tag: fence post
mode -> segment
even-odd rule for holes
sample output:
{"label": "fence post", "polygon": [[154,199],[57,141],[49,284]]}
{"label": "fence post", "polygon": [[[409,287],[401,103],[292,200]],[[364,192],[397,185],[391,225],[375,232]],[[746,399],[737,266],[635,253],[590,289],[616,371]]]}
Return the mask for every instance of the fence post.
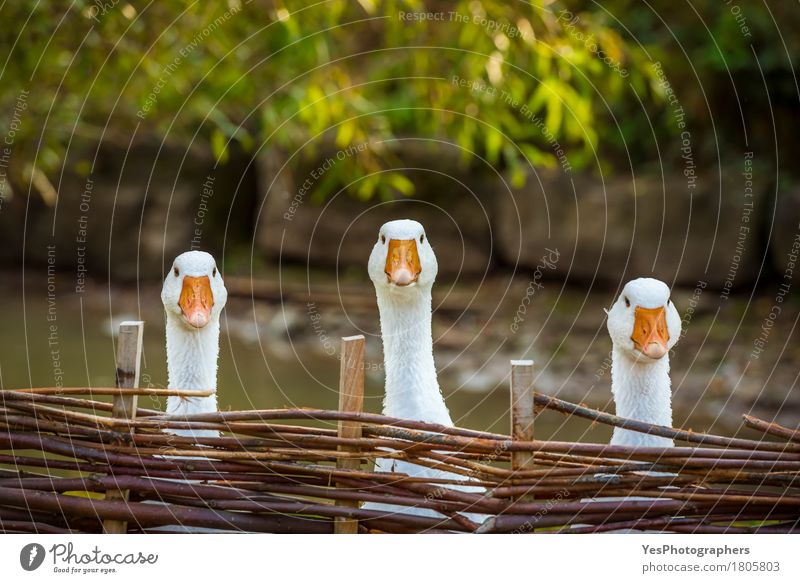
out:
{"label": "fence post", "polygon": [[[365,339],[363,335],[342,338],[339,396],[339,411],[361,413],[363,409],[364,389],[364,353]],[[360,438],[362,434],[361,424],[357,422],[340,420],[338,426],[338,438]],[[336,517],[333,531],[337,534],[354,534],[358,532],[358,520]],[[351,458],[345,459],[339,458],[337,462],[337,469],[360,469],[360,460]],[[358,508],[360,502],[348,500],[338,500],[336,505]],[[344,452],[358,452],[358,447],[339,445],[338,450]]]}
{"label": "fence post", "polygon": [[[144,323],[140,321],[127,321],[121,323],[117,342],[116,369],[116,388],[138,388],[140,372],[140,363],[142,350],[143,330]],[[135,419],[136,415],[138,397],[134,395],[118,395],[114,397],[112,414],[113,418],[130,419]],[[103,523],[103,532],[110,534],[127,533],[127,521],[107,519]],[[128,500],[129,490],[112,489],[106,492],[106,500]],[[133,427],[129,431],[133,433]]]}
{"label": "fence post", "polygon": [[[534,441],[534,418],[535,414],[534,401],[533,380],[534,376],[533,369],[534,364],[532,360],[511,360],[511,436],[513,441]],[[526,451],[512,451],[511,456],[511,465],[513,471],[533,469],[534,461],[533,453]],[[519,500],[533,501],[533,494],[521,496]]]}

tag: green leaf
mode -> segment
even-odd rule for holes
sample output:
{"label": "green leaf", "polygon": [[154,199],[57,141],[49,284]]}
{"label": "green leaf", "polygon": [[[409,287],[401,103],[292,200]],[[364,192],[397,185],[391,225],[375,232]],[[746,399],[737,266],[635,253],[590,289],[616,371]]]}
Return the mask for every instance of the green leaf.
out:
{"label": "green leaf", "polygon": [[403,174],[396,172],[392,172],[385,175],[386,182],[393,188],[406,196],[410,196],[415,192],[415,187],[412,181]]}
{"label": "green leaf", "polygon": [[211,137],[211,146],[213,154],[218,163],[226,163],[228,159],[227,137],[219,129],[215,128],[212,132]]}
{"label": "green leaf", "polygon": [[499,158],[499,153],[503,143],[503,136],[499,130],[492,128],[489,129],[485,140],[486,154],[488,161],[492,164],[496,164]]}
{"label": "green leaf", "polygon": [[379,183],[377,175],[372,175],[368,176],[361,180],[356,190],[356,194],[358,198],[364,201],[371,199],[373,196]]}
{"label": "green leaf", "polygon": [[339,125],[336,140],[336,145],[341,148],[348,146],[352,141],[357,127],[355,119],[351,119]]}
{"label": "green leaf", "polygon": [[552,135],[557,136],[562,123],[563,113],[562,98],[558,93],[552,92],[548,101],[547,112],[545,121],[545,125]]}

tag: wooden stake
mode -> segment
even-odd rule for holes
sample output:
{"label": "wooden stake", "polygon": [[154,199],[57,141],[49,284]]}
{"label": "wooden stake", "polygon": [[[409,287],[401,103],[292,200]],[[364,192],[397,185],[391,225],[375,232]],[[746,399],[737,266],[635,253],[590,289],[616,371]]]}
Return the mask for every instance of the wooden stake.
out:
{"label": "wooden stake", "polygon": [[[121,322],[117,346],[116,371],[116,388],[137,388],[139,382],[144,322],[139,321]],[[138,395],[121,394],[114,397],[113,404],[112,417],[122,419],[136,419]],[[127,522],[122,520],[114,520],[108,519],[103,522],[103,529],[105,533],[114,534],[123,534],[127,532]],[[112,489],[106,492],[105,500],[128,500],[129,490]],[[135,429],[130,428],[131,434]]]}
{"label": "wooden stake", "polygon": [[[511,436],[513,441],[534,441],[534,395],[533,382],[534,374],[533,367],[534,363],[530,360],[511,360]],[[534,470],[533,453],[529,451],[511,451],[511,462],[512,470]],[[533,500],[533,495],[527,495],[519,499],[526,502]]]}
{"label": "wooden stake", "polygon": [[[339,411],[361,413],[363,409],[364,389],[364,353],[365,339],[363,335],[342,338],[341,365],[340,370]],[[338,437],[360,439],[362,435],[361,423],[353,421],[339,421],[338,428]],[[356,534],[358,530],[358,520],[337,517],[334,526],[334,532],[338,534]],[[360,469],[360,459],[338,459],[336,468],[343,469],[356,470]],[[359,507],[359,502],[352,500],[338,500],[335,504],[342,506]],[[350,446],[338,446],[339,451],[357,452],[359,448]],[[337,487],[348,487],[343,484],[337,483]]]}

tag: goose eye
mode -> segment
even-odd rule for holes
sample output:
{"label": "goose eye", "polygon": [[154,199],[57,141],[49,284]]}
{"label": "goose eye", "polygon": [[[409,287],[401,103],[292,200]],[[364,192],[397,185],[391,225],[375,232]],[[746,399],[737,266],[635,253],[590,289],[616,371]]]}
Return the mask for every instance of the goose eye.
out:
{"label": "goose eye", "polygon": [[217,273],[217,269],[215,266],[212,271],[212,277],[216,277]]}
{"label": "goose eye", "polygon": [[386,239],[385,235],[381,235],[380,238],[382,244],[384,244],[386,243]]}
{"label": "goose eye", "polygon": [[624,299],[626,307],[630,307],[631,304],[629,299],[626,297],[624,297]]}
{"label": "goose eye", "polygon": [[423,233],[420,237],[420,241],[421,245],[423,242],[424,244],[425,236]]}
{"label": "goose eye", "polygon": [[173,272],[176,277],[178,277],[180,273],[178,268],[177,267],[173,267]]}

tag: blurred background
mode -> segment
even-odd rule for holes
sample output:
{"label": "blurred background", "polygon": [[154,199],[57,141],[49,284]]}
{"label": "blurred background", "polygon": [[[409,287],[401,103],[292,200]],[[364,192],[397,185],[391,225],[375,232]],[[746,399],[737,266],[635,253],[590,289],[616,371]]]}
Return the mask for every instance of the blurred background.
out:
{"label": "blurred background", "polygon": [[[108,385],[114,381],[114,332],[122,319],[146,320],[143,385],[165,386],[166,374],[160,281],[176,254],[192,248],[215,254],[231,295],[224,318],[218,393],[221,408],[337,407],[339,337],[359,333],[367,334],[368,411],[380,412],[383,377],[377,308],[365,264],[381,223],[396,218],[420,219],[439,259],[440,275],[434,290],[435,355],[444,394],[458,425],[507,432],[509,359],[535,359],[538,390],[611,411],[610,348],[604,313],[628,279],[646,275],[667,281],[683,320],[684,336],[671,355],[676,426],[736,434],[747,411],[790,425],[800,422],[797,266],[800,231],[797,56],[800,52],[800,11],[796,4],[732,1],[447,1],[379,0],[152,2],[56,0],[0,4],[0,335],[0,387]],[[607,441],[608,429],[544,413],[536,432],[542,438]]]}

